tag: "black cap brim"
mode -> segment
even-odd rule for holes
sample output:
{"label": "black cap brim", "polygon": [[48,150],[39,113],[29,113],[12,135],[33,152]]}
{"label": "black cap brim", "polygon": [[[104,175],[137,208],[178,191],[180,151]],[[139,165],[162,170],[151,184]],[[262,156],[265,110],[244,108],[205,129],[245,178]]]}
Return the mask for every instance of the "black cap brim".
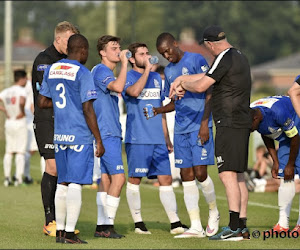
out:
{"label": "black cap brim", "polygon": [[204,39],[200,39],[199,42],[200,46],[201,45],[204,43]]}

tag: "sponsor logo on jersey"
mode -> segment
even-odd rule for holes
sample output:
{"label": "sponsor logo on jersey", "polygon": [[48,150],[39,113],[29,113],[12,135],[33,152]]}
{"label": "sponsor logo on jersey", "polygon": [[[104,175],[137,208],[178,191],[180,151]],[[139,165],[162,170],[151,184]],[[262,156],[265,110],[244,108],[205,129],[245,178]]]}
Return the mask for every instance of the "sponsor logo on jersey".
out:
{"label": "sponsor logo on jersey", "polygon": [[280,100],[276,98],[263,98],[261,99],[260,99],[250,104],[250,106],[251,108],[259,106],[263,106],[269,108],[270,108],[278,101]]}
{"label": "sponsor logo on jersey", "polygon": [[183,160],[181,159],[175,159],[175,164],[183,164]]}
{"label": "sponsor logo on jersey", "polygon": [[161,99],[160,93],[160,89],[154,88],[146,88],[144,89],[143,89],[139,96],[138,95],[137,99],[147,100],[156,99]]}
{"label": "sponsor logo on jersey", "polygon": [[84,145],[61,145],[55,144],[55,151],[58,152],[60,148],[60,150],[66,150],[67,148],[71,148],[70,149],[75,151],[76,152],[80,152],[84,149]]}
{"label": "sponsor logo on jersey", "polygon": [[148,169],[146,168],[136,168],[135,171],[135,173],[148,173]]}
{"label": "sponsor logo on jersey", "polygon": [[189,70],[185,67],[183,67],[182,70],[182,75],[189,75]]}
{"label": "sponsor logo on jersey", "polygon": [[65,63],[56,63],[52,65],[49,72],[49,79],[65,79],[75,81],[78,70],[79,72],[80,67],[76,65]]}
{"label": "sponsor logo on jersey", "polygon": [[201,69],[203,72],[207,72],[209,68],[207,65],[203,65],[202,67],[201,65]]}
{"label": "sponsor logo on jersey", "polygon": [[87,93],[87,97],[93,97],[97,98],[97,94],[96,90],[89,90]]}
{"label": "sponsor logo on jersey", "polygon": [[158,80],[156,79],[154,79],[154,84],[155,88],[160,88],[160,85]]}
{"label": "sponsor logo on jersey", "polygon": [[60,142],[73,142],[75,139],[75,135],[69,135],[59,134],[55,134],[54,136],[54,140]]}
{"label": "sponsor logo on jersey", "polygon": [[37,71],[45,71],[45,69],[50,65],[46,64],[41,64],[37,66]]}

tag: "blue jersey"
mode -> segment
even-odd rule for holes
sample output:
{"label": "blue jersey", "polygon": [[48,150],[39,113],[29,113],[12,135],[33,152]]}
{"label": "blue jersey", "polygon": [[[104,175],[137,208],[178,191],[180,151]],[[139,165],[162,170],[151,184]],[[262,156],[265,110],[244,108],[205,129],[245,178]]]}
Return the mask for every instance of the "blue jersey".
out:
{"label": "blue jersey", "polygon": [[130,70],[127,74],[127,78],[125,87],[122,93],[125,104],[126,102],[127,113],[126,128],[125,143],[140,144],[165,144],[164,134],[162,127],[162,116],[163,115],[159,114],[154,117],[147,120],[143,113],[143,109],[147,104],[151,104],[155,107],[161,107],[161,101],[162,83],[161,78],[159,74],[155,72],[150,72],[145,87],[137,98],[130,96],[126,94],[126,89],[130,86],[136,83],[142,75],[142,74],[134,70]]}
{"label": "blue jersey", "polygon": [[[174,134],[180,134],[189,133],[194,131],[199,130],[203,115],[204,111],[206,94],[205,92],[201,93],[194,93],[187,91],[182,99],[175,101],[175,109],[176,113],[175,118],[175,125]],[[175,79],[179,76],[184,75],[199,74],[207,71],[209,67],[205,59],[202,55],[194,53],[186,52],[185,51],[184,55],[178,63],[169,63],[164,71],[165,75],[165,82],[164,95],[167,96],[169,95],[170,86]],[[210,114],[209,123],[209,127],[212,127],[212,118]]]}
{"label": "blue jersey", "polygon": [[294,109],[291,101],[288,96],[272,96],[263,98],[251,103],[250,108],[259,108],[263,116],[263,119],[260,124],[257,130],[260,133],[274,140],[281,142],[293,137],[297,134],[300,127],[299,117],[297,115]]}
{"label": "blue jersey", "polygon": [[98,125],[101,133],[101,138],[106,138],[111,136],[114,137],[122,137],[122,133],[121,126],[119,119],[120,116],[118,104],[118,93],[109,90],[107,87],[110,82],[115,81],[115,77],[114,76],[113,71],[103,64],[97,64],[92,70],[92,72],[98,97],[94,103],[94,107],[97,118]]}
{"label": "blue jersey", "polygon": [[63,59],[48,67],[45,71],[42,86],[40,90],[40,94],[52,99],[54,112],[54,143],[59,144],[76,145],[89,144],[93,144],[93,136],[86,122],[83,112],[82,104],[90,100],[97,98],[94,82],[90,71],[76,60]]}

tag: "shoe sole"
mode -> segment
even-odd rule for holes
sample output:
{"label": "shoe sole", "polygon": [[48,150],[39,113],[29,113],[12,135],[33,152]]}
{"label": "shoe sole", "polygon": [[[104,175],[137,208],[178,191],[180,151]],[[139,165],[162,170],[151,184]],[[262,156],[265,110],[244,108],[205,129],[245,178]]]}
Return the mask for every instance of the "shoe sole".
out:
{"label": "shoe sole", "polygon": [[149,231],[144,231],[138,228],[135,228],[135,233],[138,234],[146,234],[144,235],[148,234],[148,235],[152,233]]}
{"label": "shoe sole", "polygon": [[197,235],[193,234],[195,235],[191,234],[187,234],[183,235],[178,235],[173,237],[178,239],[181,238],[181,239],[186,238],[204,238],[207,236],[205,235]]}
{"label": "shoe sole", "polygon": [[244,239],[243,237],[231,237],[226,239],[222,239],[220,240],[227,241],[240,241]]}
{"label": "shoe sole", "polygon": [[175,228],[171,230],[170,229],[170,234],[181,234],[185,232],[186,231],[188,230],[186,230],[182,227],[178,228]]}

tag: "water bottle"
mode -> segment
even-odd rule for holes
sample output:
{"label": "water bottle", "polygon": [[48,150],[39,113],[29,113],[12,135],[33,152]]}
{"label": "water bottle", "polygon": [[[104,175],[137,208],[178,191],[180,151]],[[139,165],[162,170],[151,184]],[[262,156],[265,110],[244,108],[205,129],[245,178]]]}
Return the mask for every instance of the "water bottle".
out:
{"label": "water bottle", "polygon": [[147,112],[146,119],[147,117],[147,120],[150,118],[154,117],[153,106],[152,104],[146,104],[145,108]]}
{"label": "water bottle", "polygon": [[132,57],[132,55],[131,51],[127,51],[126,54],[126,58],[128,59]]}
{"label": "water bottle", "polygon": [[151,58],[149,58],[149,62],[152,64],[157,64],[159,60],[157,56],[151,56]]}

